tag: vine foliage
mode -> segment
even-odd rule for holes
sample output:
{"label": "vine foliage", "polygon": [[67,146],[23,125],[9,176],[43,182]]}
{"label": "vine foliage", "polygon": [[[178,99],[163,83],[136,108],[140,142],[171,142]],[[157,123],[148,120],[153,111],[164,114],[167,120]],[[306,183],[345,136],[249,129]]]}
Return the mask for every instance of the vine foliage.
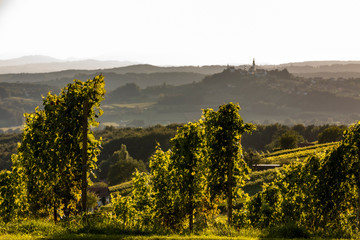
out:
{"label": "vine foliage", "polygon": [[[25,114],[25,124],[21,143],[18,148],[18,153],[12,157],[13,165],[13,172],[17,186],[21,186],[17,191],[18,199],[25,195],[26,211],[34,216],[48,216],[52,211],[55,221],[60,211],[64,209],[66,214],[75,209],[81,195],[82,160],[83,139],[84,139],[83,129],[87,127],[87,153],[88,157],[87,168],[87,176],[91,175],[96,167],[97,156],[100,152],[100,140],[96,140],[90,127],[96,127],[100,124],[96,120],[103,112],[100,108],[100,102],[104,99],[105,89],[104,77],[101,75],[84,82],[77,80],[67,86],[57,95],[50,92],[43,99],[43,109],[37,107],[34,113]],[[88,119],[87,126],[83,126],[83,120],[84,116]],[[88,112],[84,112],[84,102],[88,104]]]}

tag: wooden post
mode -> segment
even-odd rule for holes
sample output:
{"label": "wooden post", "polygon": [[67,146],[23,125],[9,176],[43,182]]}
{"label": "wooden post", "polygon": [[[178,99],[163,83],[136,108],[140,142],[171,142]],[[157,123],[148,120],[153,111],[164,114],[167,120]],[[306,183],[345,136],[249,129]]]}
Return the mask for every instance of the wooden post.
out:
{"label": "wooden post", "polygon": [[[190,203],[189,210],[190,215],[189,218],[189,225],[190,233],[193,233],[193,229],[194,215],[194,207],[193,203],[194,199],[194,175],[191,174],[190,179],[191,177],[191,184],[189,194]],[[194,172],[194,170],[192,167],[191,172]],[[192,162],[194,162],[194,159],[192,159]]]}
{"label": "wooden post", "polygon": [[55,203],[53,207],[53,212],[54,222],[56,225],[57,221],[57,211]]}
{"label": "wooden post", "polygon": [[231,158],[229,158],[228,169],[228,190],[227,188],[228,196],[227,202],[228,214],[228,225],[231,226],[232,226],[232,191],[233,171],[232,173],[233,167],[233,162]]}
{"label": "wooden post", "polygon": [[83,108],[83,136],[82,161],[82,193],[81,197],[82,207],[82,213],[86,213],[87,209],[86,207],[87,197],[87,163],[88,157],[87,152],[88,148],[87,146],[88,138],[87,140],[88,123],[87,119],[88,111],[88,102],[89,101],[85,100]]}
{"label": "wooden post", "polygon": [[358,197],[357,212],[357,220],[356,224],[358,233],[360,233],[360,187],[358,186],[357,185],[358,193]]}
{"label": "wooden post", "polygon": [[[358,196],[357,213],[357,222],[356,224],[358,233],[360,233],[360,183],[359,185],[360,179],[360,167],[358,167],[358,173],[359,171],[358,179],[359,177],[357,187],[358,192]],[[357,152],[358,158],[358,163],[360,166],[360,152],[358,149],[358,154]],[[357,148],[360,149],[360,146],[357,146]]]}

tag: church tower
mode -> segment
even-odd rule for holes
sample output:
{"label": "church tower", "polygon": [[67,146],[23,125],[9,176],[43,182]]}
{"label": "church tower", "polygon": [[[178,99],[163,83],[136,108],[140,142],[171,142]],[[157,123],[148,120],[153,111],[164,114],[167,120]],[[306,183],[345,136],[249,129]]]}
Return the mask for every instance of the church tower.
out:
{"label": "church tower", "polygon": [[255,58],[253,58],[252,70],[255,72],[256,72],[256,69]]}

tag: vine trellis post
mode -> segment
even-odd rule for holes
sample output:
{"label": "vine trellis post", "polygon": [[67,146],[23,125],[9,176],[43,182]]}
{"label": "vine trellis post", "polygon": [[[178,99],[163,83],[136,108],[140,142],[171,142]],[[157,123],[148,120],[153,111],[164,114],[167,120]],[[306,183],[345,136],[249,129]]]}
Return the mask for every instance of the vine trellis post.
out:
{"label": "vine trellis post", "polygon": [[82,121],[83,127],[83,137],[82,142],[83,140],[82,157],[82,192],[81,196],[82,208],[82,213],[86,213],[87,209],[86,207],[87,197],[87,166],[88,156],[87,152],[88,148],[87,146],[88,138],[87,140],[88,123],[87,119],[88,115],[88,100],[84,100],[83,111],[83,123]]}

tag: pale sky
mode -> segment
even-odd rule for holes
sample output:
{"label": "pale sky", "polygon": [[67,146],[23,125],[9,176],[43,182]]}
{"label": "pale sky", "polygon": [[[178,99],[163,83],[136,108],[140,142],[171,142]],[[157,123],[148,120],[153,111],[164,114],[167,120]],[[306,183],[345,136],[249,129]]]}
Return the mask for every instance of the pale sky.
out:
{"label": "pale sky", "polygon": [[62,59],[70,58],[130,61],[160,65],[202,65],[251,63],[253,57],[261,64],[271,64],[315,60],[360,60],[360,0],[354,0],[194,0],[0,0],[0,59],[16,58],[26,55],[44,55]]}

